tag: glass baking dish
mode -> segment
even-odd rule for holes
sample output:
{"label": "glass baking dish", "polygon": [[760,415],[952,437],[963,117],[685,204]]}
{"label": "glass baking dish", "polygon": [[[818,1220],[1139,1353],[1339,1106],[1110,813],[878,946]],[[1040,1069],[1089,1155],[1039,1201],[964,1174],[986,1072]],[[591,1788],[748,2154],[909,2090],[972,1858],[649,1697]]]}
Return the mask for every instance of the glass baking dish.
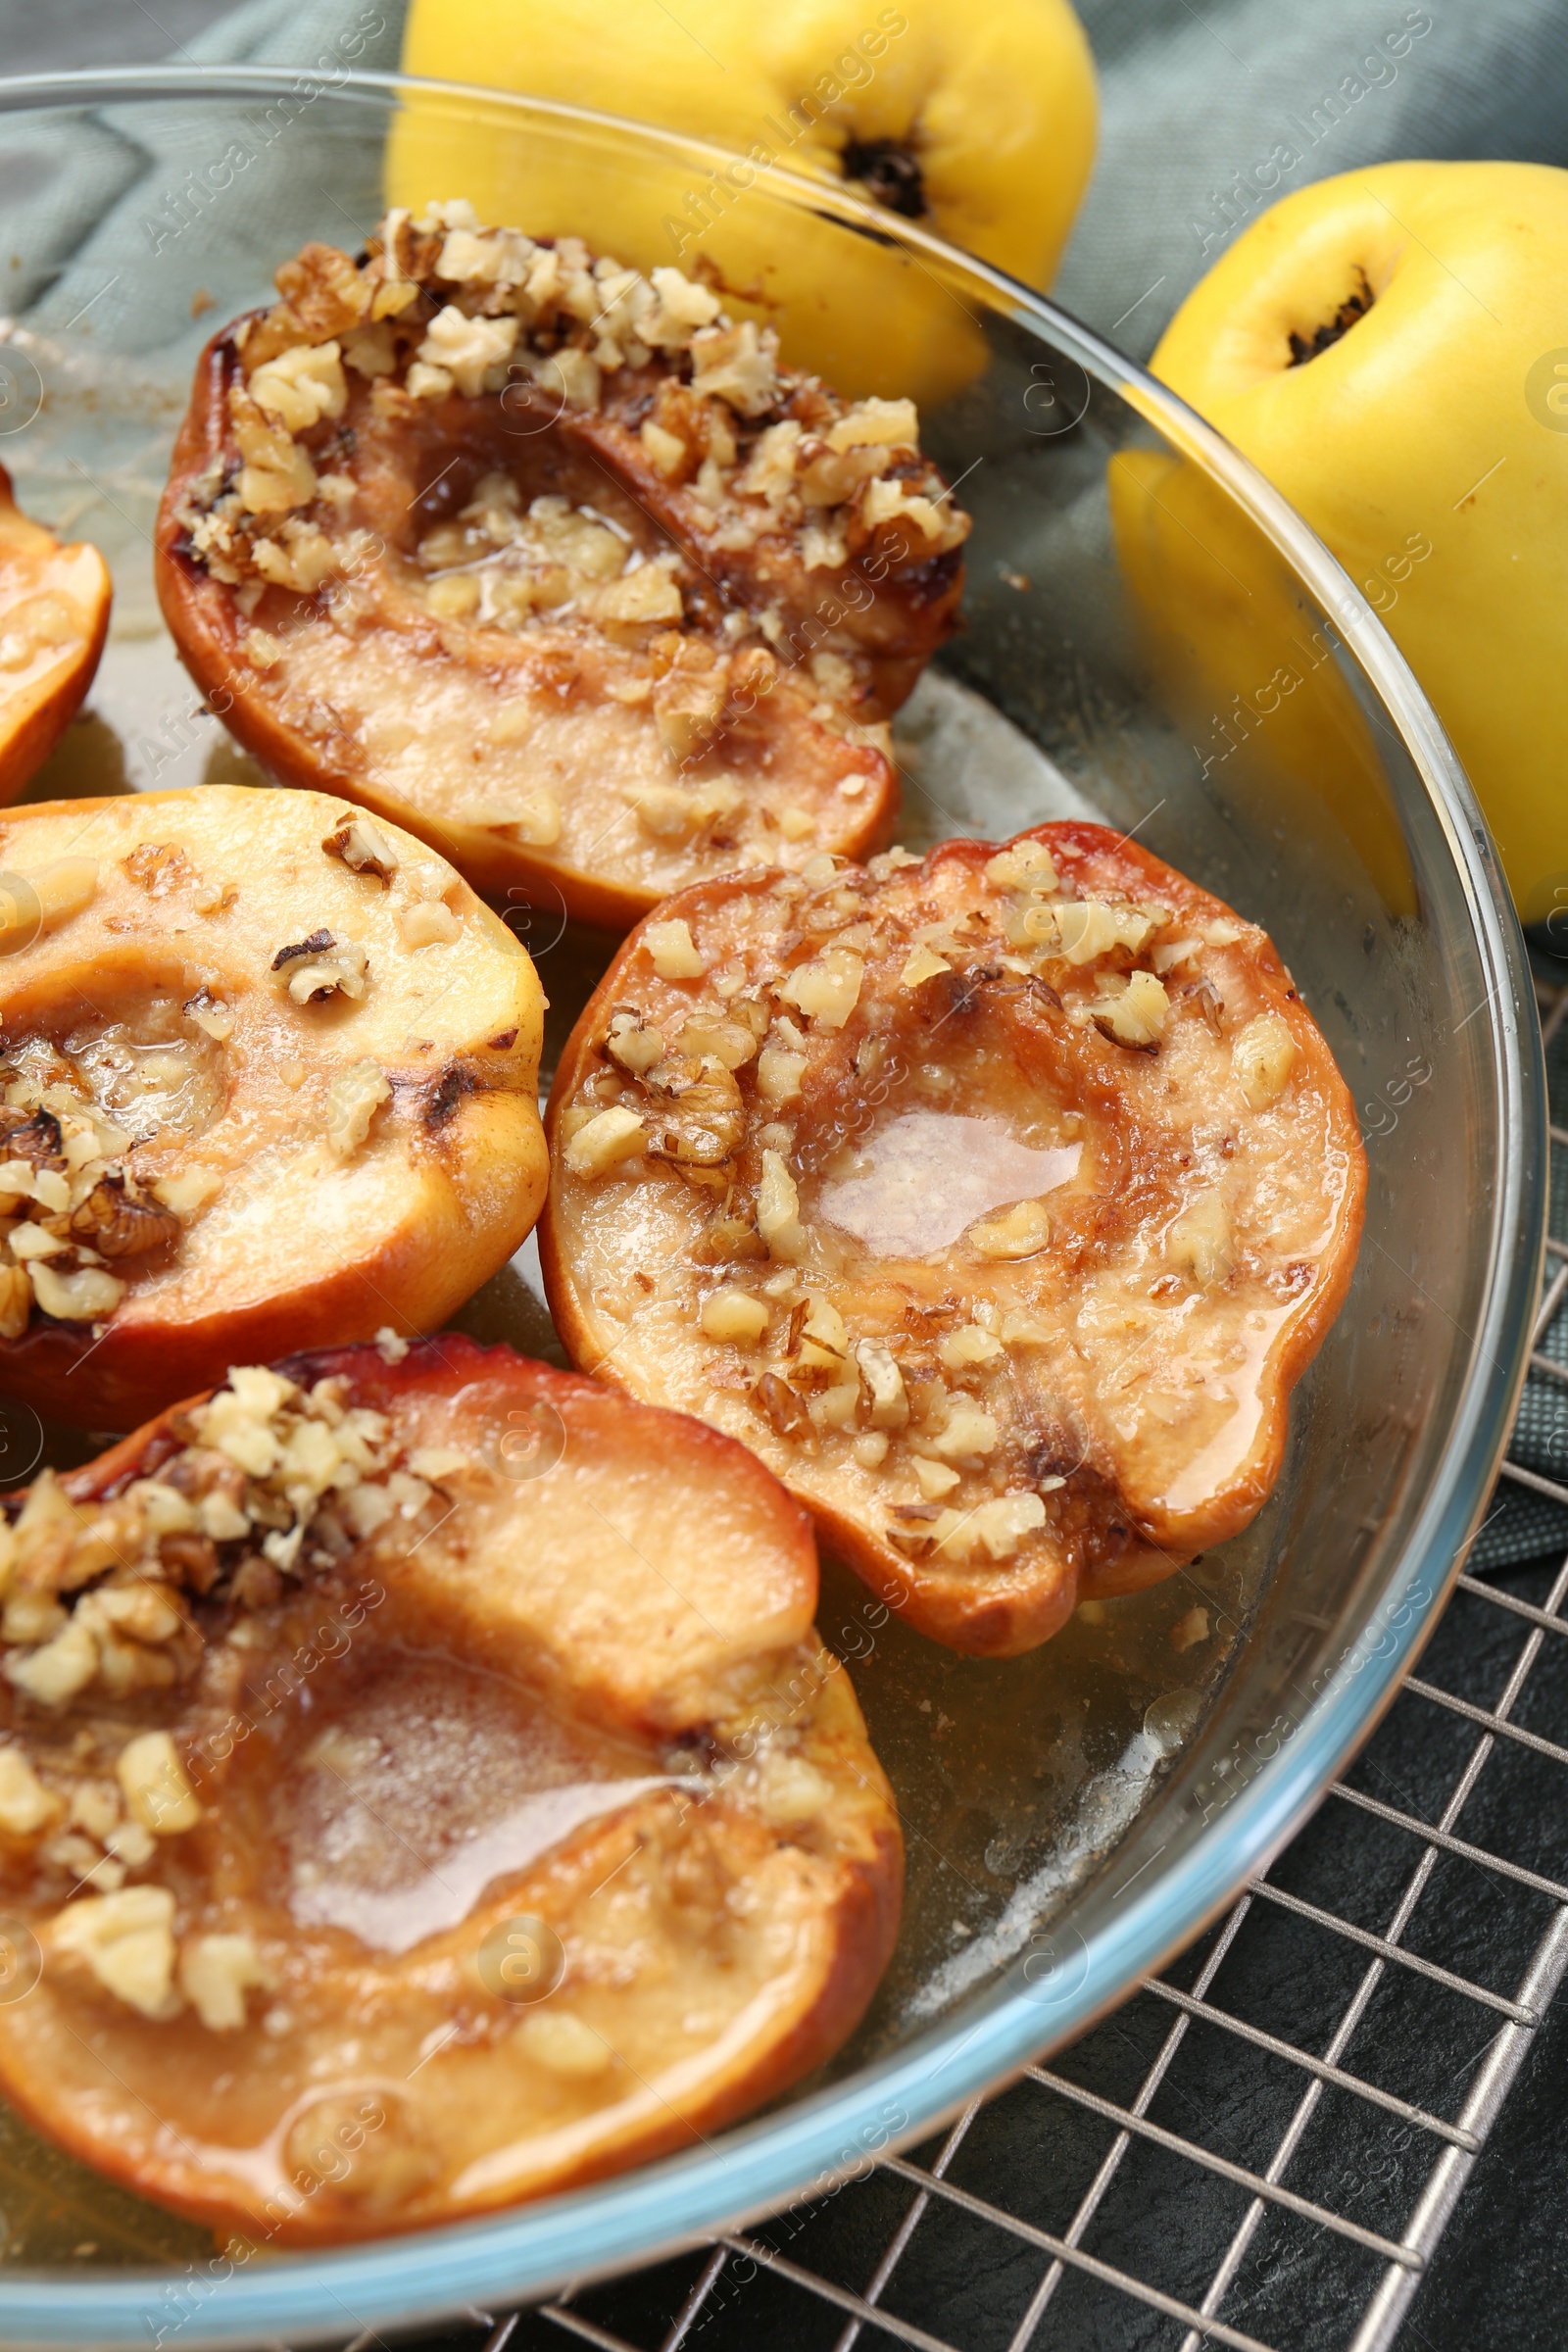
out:
{"label": "glass baking dish", "polygon": [[[786,355],[857,393],[918,394],[926,443],[973,513],[964,624],[899,725],[909,845],[1090,810],[1130,831],[1271,931],[1357,1098],[1372,1165],[1366,1233],[1349,1300],[1295,1399],[1285,1475],[1249,1533],[1161,1587],[1092,1611],[1030,1658],[962,1660],[910,1635],[828,1561],[820,1628],[849,1665],[903,1809],[910,1864],[906,1933],[872,2014],[833,2065],[766,2113],[676,2158],[483,2223],[304,2257],[217,2253],[203,2233],[110,2187],[0,2117],[0,2345],[221,2344],[337,2337],[539,2294],[563,2280],[633,2265],[836,2181],[1073,2035],[1186,1940],[1283,1841],[1376,1721],[1433,1623],[1491,1484],[1522,1376],[1539,1278],[1546,1119],[1539,1038],[1518,931],[1478,808],[1429,705],[1375,615],[1389,583],[1353,583],[1250,466],[1152,378],[1038,296],[851,196],[691,141],[565,107],[360,74],[334,56],[316,74],[155,70],[0,83],[10,318],[0,323],[0,454],[28,512],[102,548],[116,575],[115,625],[96,688],[28,799],[264,777],[199,708],[157,617],[147,535],[197,354],[211,327],[270,295],[271,270],[310,236],[355,248],[383,206],[388,166],[427,196],[512,191],[508,216],[639,264],[710,265],[734,312],[777,318]],[[502,910],[541,963],[557,1052],[612,945],[520,899]],[[561,1359],[527,1248],[457,1318],[474,1334]],[[2,1414],[5,1483],[85,1450],[13,1402]],[[1208,1633],[1183,1647],[1169,1636],[1198,1607]]]}

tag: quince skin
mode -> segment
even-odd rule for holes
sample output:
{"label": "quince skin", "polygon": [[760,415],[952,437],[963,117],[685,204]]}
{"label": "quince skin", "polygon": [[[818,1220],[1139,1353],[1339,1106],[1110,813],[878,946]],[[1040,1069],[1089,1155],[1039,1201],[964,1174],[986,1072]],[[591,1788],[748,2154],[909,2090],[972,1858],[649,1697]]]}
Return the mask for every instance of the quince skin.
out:
{"label": "quince skin", "polygon": [[408,73],[584,104],[693,134],[736,154],[646,158],[545,130],[520,137],[516,123],[424,92],[410,95],[388,151],[389,201],[414,207],[464,194],[487,221],[569,234],[640,267],[711,261],[734,295],[753,290],[779,325],[791,362],[816,368],[846,392],[939,397],[978,370],[986,352],[968,314],[927,271],[822,220],[785,212],[754,185],[769,164],[846,185],[1036,286],[1051,280],[1093,165],[1097,112],[1092,56],[1067,0],[1000,0],[978,13],[947,0],[784,0],[760,14],[746,0],[688,0],[675,14],[650,6],[619,18],[612,41],[597,0],[543,0],[522,12],[501,0],[412,0],[402,61]]}
{"label": "quince skin", "polygon": [[15,501],[10,475],[0,466],[0,805],[15,800],[51,752],[91,686],[107,635],[112,591],[108,568],[97,549],[86,543],[64,544],[24,514]]}
{"label": "quince skin", "polygon": [[1418,162],[1348,172],[1290,195],[1247,230],[1186,299],[1155,352],[1152,368],[1249,456],[1321,535],[1389,628],[1437,709],[1486,810],[1522,919],[1543,920],[1568,886],[1561,773],[1568,706],[1563,619],[1568,601],[1568,348],[1561,295],[1568,273],[1568,172],[1535,164]]}

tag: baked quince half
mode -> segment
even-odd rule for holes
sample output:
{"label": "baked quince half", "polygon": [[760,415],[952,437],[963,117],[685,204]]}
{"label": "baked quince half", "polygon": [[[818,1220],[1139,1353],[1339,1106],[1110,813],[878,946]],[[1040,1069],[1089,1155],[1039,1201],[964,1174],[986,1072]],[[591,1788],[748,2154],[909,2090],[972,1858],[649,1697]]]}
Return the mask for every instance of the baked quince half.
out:
{"label": "baked quince half", "polygon": [[222,329],[202,357],[158,523],[160,600],[188,669],[231,731],[282,781],[345,793],[437,846],[483,891],[560,892],[572,914],[622,930],[672,890],[740,865],[799,866],[822,852],[859,855],[888,837],[898,799],[885,723],[955,621],[968,521],[920,449],[911,400],[844,401],[818,379],[780,368],[775,330],[728,321],[711,291],[669,267],[645,277],[580,243],[481,227],[467,203],[452,202],[418,219],[390,212],[360,262],[318,243],[278,270],[279,304]]}
{"label": "baked quince half", "polygon": [[895,849],[859,868],[823,859],[801,874],[738,876],[680,894],[626,941],[573,1033],[549,1106],[554,1177],[539,1235],[550,1302],[574,1361],[651,1400],[684,1407],[751,1445],[815,1512],[823,1536],[910,1625],[962,1651],[1014,1655],[1055,1633],[1080,1599],[1136,1590],[1247,1525],[1268,1495],[1282,1464],[1288,1395],[1346,1296],[1362,1223],[1365,1166],[1352,1104],[1326,1045],[1265,935],[1135,844],[1096,824],[1054,823],[1003,846],[951,841],[921,862]]}
{"label": "baked quince half", "polygon": [[37,1481],[0,1536],[7,1581],[0,1691],[0,1883],[28,1990],[0,2007],[0,2086],[43,2132],[145,2196],[270,2247],[365,2237],[459,2218],[617,2170],[701,2135],[773,2095],[831,2054],[857,2023],[892,1950],[903,1880],[898,1821],[847,1677],[811,1630],[818,1577],[809,1520],[748,1450],[709,1429],[512,1354],[449,1336],[234,1370],[226,1386],[152,1422],[81,1472]]}
{"label": "baked quince half", "polygon": [[19,509],[9,473],[0,466],[0,803],[14,800],[47,757],[91,686],[106,639],[112,596],[110,572],[99,551],[88,543],[64,544]]}
{"label": "baked quince half", "polygon": [[424,844],[334,798],[218,787],[42,805],[0,816],[0,1389],[69,1422],[122,1429],[240,1362],[298,1344],[434,1328],[504,1262],[532,1227],[548,1178],[536,1095],[543,1001],[532,963],[498,917]]}

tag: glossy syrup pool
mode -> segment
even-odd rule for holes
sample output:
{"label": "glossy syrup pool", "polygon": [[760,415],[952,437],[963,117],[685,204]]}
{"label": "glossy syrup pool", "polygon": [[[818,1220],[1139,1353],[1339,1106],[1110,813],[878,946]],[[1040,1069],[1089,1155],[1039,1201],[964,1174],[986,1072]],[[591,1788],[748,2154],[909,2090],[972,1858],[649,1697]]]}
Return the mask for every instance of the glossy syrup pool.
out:
{"label": "glossy syrup pool", "polygon": [[[1008,1662],[960,1658],[906,1629],[847,1569],[824,1557],[818,1626],[825,1642],[845,1661],[901,1810],[906,1855],[904,1931],[869,2015],[828,2071],[840,2077],[927,2024],[1021,1952],[1115,1847],[1191,1734],[1237,1652],[1258,1592],[1267,1548],[1261,1526],[1143,1593],[1092,1605],[1037,1652]],[[196,706],[166,638],[148,633],[112,642],[88,706],[24,797],[27,802],[216,781],[265,783],[262,773]],[[895,730],[906,778],[903,841],[917,851],[959,831],[998,839],[1051,817],[1098,813],[1027,739],[965,688],[929,672]],[[39,2140],[0,2102],[0,2263],[92,2268],[185,2259],[211,2250],[208,2232],[136,2199]],[[540,1090],[616,942],[566,921],[560,910],[499,906],[535,958],[550,1002]],[[532,1240],[453,1317],[453,1327],[564,1366],[567,1360],[546,1310]],[[0,1486],[21,1483],[41,1460],[63,1469],[91,1458],[116,1434],[44,1428],[39,1457],[37,1421],[16,1404],[0,1407]],[[396,1940],[405,1927],[374,1854],[344,1849],[336,1893]],[[466,1735],[449,1702],[405,1690],[405,1722],[425,1703],[446,1770],[461,1774]],[[344,1737],[367,1744],[334,1760],[371,1776],[388,1768],[372,1749],[373,1719],[362,1694]],[[530,1801],[520,1788],[494,1813],[503,1842],[533,1839],[541,1822],[509,1817]],[[564,1795],[580,1776],[563,1754],[541,1776]],[[437,1865],[451,1823],[431,1821],[427,1861]],[[399,1810],[398,1835],[409,1838],[416,1826]]]}
{"label": "glossy syrup pool", "polygon": [[284,1901],[296,1924],[345,1929],[372,1950],[397,1955],[466,1919],[493,1881],[524,1869],[576,1830],[669,1781],[651,1758],[581,1735],[499,1677],[440,1655],[393,1651],[372,1656],[367,1671],[352,1676],[324,1721],[303,1720],[289,1743],[298,1753],[266,1761],[270,1835],[283,1861]]}
{"label": "glossy syrup pool", "polygon": [[1077,1176],[1083,1152],[1080,1141],[1041,1151],[1014,1142],[998,1119],[928,1109],[903,1110],[869,1135],[855,1155],[853,1167],[818,1188],[812,1213],[853,1234],[873,1255],[921,1256],[952,1246],[977,1218],[1016,1201],[1051,1194]]}

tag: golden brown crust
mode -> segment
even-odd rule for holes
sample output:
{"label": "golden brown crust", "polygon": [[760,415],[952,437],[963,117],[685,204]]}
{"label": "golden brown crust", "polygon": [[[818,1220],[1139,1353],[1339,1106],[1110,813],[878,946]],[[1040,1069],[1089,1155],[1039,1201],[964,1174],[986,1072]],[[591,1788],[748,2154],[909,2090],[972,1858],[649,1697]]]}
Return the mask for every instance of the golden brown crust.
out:
{"label": "golden brown crust", "polygon": [[[685,483],[671,483],[650,463],[636,429],[636,418],[666,386],[618,378],[603,413],[563,417],[562,431],[612,469],[616,477],[679,543],[700,547],[705,570],[735,608],[754,606],[761,589],[792,630],[817,620],[816,642],[845,642],[869,660],[864,715],[888,719],[904,705],[931,655],[954,627],[964,582],[958,547],[924,555],[910,534],[853,523],[845,537],[850,560],[832,566],[806,568],[795,530],[778,530],[742,549],[727,548],[714,535],[712,514]],[[785,420],[843,409],[815,386],[807,383],[779,406]]]}
{"label": "golden brown crust", "polygon": [[[682,893],[626,943],[572,1034],[547,1111],[554,1179],[538,1236],[547,1293],[574,1361],[634,1393],[702,1412],[748,1441],[813,1509],[823,1536],[907,1622],[957,1648],[1011,1655],[1054,1634],[1080,1599],[1137,1590],[1248,1524],[1272,1490],[1283,1458],[1288,1396],[1344,1301],[1361,1229],[1366,1169],[1350,1101],[1324,1042],[1267,938],[1145,851],[1099,826],[1057,823],[1006,845],[950,842],[926,859],[800,881],[747,876]],[[662,978],[647,942],[684,923],[697,953],[691,978]],[[735,1066],[700,1077],[692,1054],[717,1044]],[[693,1141],[697,1103],[714,1141],[704,1159]]]}
{"label": "golden brown crust", "polygon": [[[884,723],[956,619],[966,522],[916,447],[910,403],[845,403],[813,379],[778,370],[770,335],[693,322],[717,305],[674,271],[617,277],[569,239],[535,247],[513,231],[411,230],[383,228],[362,268],[318,246],[278,273],[289,299],[221,331],[204,352],[158,522],[158,593],[180,653],[217,712],[281,781],[344,792],[440,847],[479,888],[564,902],[580,918],[622,929],[673,888],[738,866],[870,853],[890,832],[899,795]],[[514,337],[511,361],[455,374],[432,359],[452,334]],[[540,306],[519,283],[473,278],[523,248],[556,288]],[[385,238],[402,258],[389,293]],[[638,304],[647,345],[624,322]]]}
{"label": "golden brown crust", "polygon": [[[361,1495],[419,1465],[444,1479],[401,1538],[368,1540],[325,1566],[330,1521],[355,1505],[328,1493],[292,1569],[265,1591],[231,1543],[197,1595],[158,1580],[190,1573],[192,1540],[165,1537],[166,1558],[81,1587],[37,1533],[38,1504],[19,1522],[13,1586],[105,1613],[119,1592],[171,1592],[188,1626],[171,1644],[177,1675],[126,1701],[93,1681],[51,1710],[31,1698],[30,1653],[10,1652],[0,1693],[11,1778],[0,1775],[0,1886],[44,1955],[40,1981],[0,2014],[0,2084],[38,2129],[137,2192],[265,2247],[327,2243],[433,2225],[612,2173],[711,2131],[785,2089],[837,2049],[863,2012],[896,1937],[903,1863],[896,1814],[845,1674],[808,1632],[816,1569],[808,1520],[747,1451],[714,1433],[512,1355],[446,1336],[389,1363],[368,1348],[292,1358],[279,1429],[297,1428],[325,1396],[373,1447]],[[152,1726],[167,1727],[200,1817],[124,1847],[133,1877],[120,1891],[107,1859],[63,1906],[61,1810],[116,1846],[92,1790]],[[63,1483],[84,1530],[132,1530],[144,1494],[200,1494],[217,1427],[192,1398]],[[637,1620],[670,1600],[693,1486],[738,1544],[728,1583],[715,1569],[690,1615],[729,1642],[707,1682],[649,1687]],[[556,1788],[563,1769],[613,1781],[612,1791],[454,1907],[448,1880],[509,1783]],[[341,1903],[358,1866],[342,1835],[360,1791],[368,1730],[377,1778],[363,1801],[435,1860],[400,1932]],[[610,1586],[581,1575],[583,1523],[637,1500],[637,1537]],[[565,1441],[556,1468],[508,1490],[508,1432],[545,1415]],[[491,1958],[521,1919],[527,1958],[558,1954],[541,1997],[510,1995]],[[152,1899],[151,1954],[104,1944],[102,1900]],[[17,1833],[17,1753],[53,1817]],[[313,1845],[322,1773],[338,1790],[336,1844]],[[576,1575],[561,1603],[528,1617],[556,1564]],[[455,1712],[469,1745],[456,1786],[448,1759]],[[337,1856],[327,1874],[299,1871],[300,1853]],[[252,1480],[242,1508],[276,1514]],[[773,1645],[785,1618],[807,1637]]]}
{"label": "golden brown crust", "polygon": [[[235,462],[225,398],[237,370],[226,331],[209,346],[176,448],[157,528],[161,607],[187,668],[211,706],[241,744],[282,784],[342,794],[422,839],[457,865],[475,889],[498,899],[512,892],[548,906],[561,899],[578,920],[622,932],[686,874],[675,868],[651,885],[576,863],[499,830],[459,819],[382,783],[357,733],[313,734],[280,698],[272,672],[258,670],[246,654],[253,618],[277,628],[314,618],[310,602],[270,589],[251,617],[237,611],[232,590],[191,557],[182,513],[191,483],[215,462]],[[819,698],[809,680],[775,664],[760,696],[731,662],[717,707],[728,722],[705,759],[668,768],[670,790],[700,792],[711,769],[786,784],[795,805],[833,811],[822,839],[847,855],[867,855],[885,839],[898,809],[897,774],[884,749],[863,732],[847,737],[814,715]],[[565,684],[568,713],[597,701],[603,684],[644,684],[644,649],[587,643],[580,629],[535,630],[528,641],[432,618],[395,581],[376,580],[378,621],[396,650],[390,665],[397,689],[410,690],[422,672],[470,662],[501,696],[556,700]],[[407,427],[396,465],[383,464],[362,498],[364,528],[394,548],[410,538],[417,481],[442,471],[468,419],[448,413],[466,406],[454,394],[434,416],[421,410]],[[466,466],[445,476],[451,506],[509,453],[504,419],[490,418],[488,439],[473,433]],[[695,840],[695,854],[708,865],[750,861],[719,825]],[[350,416],[365,439],[384,430],[365,416],[368,394],[356,389]],[[698,621],[681,632],[688,646],[707,645],[715,633]],[[531,762],[503,785],[524,795],[534,778]],[[573,485],[608,502],[600,474]],[[856,786],[853,802],[838,797],[846,778]]]}

